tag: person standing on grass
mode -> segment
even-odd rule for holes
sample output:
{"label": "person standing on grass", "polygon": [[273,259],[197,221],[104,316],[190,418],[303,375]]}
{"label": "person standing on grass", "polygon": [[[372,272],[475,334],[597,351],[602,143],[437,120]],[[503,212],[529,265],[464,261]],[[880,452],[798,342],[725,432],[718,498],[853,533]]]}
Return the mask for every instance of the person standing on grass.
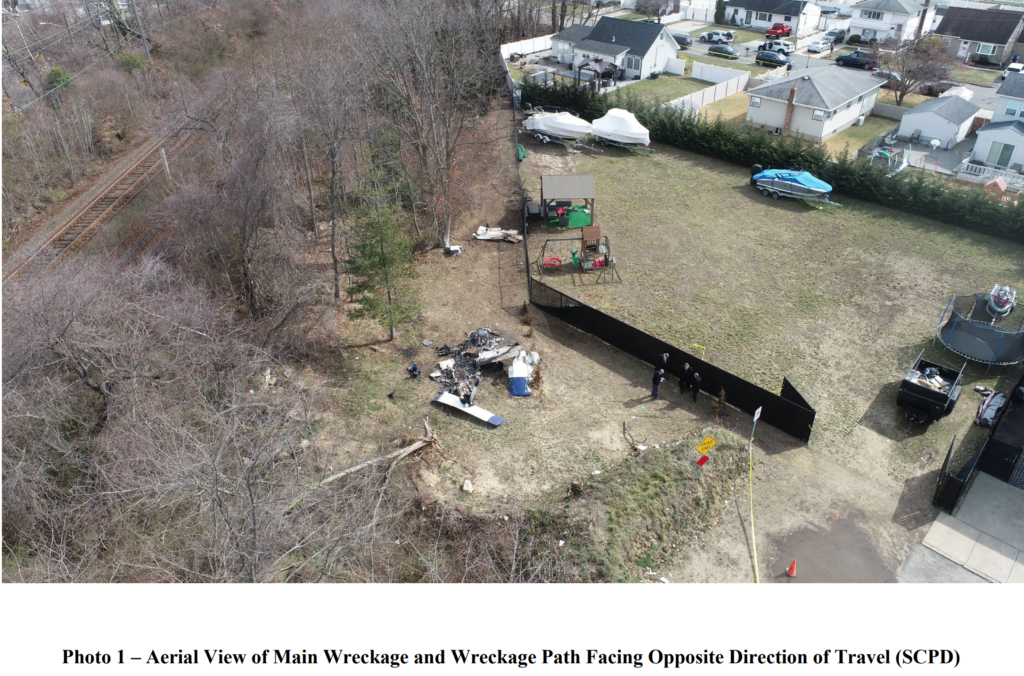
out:
{"label": "person standing on grass", "polygon": [[693,376],[692,385],[692,395],[691,402],[696,403],[702,380],[699,374],[695,372]]}
{"label": "person standing on grass", "polygon": [[694,373],[693,369],[688,362],[685,362],[680,377],[680,393],[685,395],[687,389],[690,385]]}
{"label": "person standing on grass", "polygon": [[654,373],[652,380],[652,397],[655,401],[659,399],[659,392],[660,384],[665,380],[663,376],[665,370],[661,369],[657,369]]}

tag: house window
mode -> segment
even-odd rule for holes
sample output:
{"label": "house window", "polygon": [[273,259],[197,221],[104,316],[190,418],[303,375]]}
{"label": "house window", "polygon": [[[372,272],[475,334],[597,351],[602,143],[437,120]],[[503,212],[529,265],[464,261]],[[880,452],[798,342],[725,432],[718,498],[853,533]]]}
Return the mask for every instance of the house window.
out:
{"label": "house window", "polygon": [[1005,114],[1012,116],[1018,116],[1020,109],[1020,102],[1016,101],[1010,101],[1006,107]]}
{"label": "house window", "polygon": [[758,12],[757,15],[757,20],[760,21],[764,21],[766,22],[771,20],[771,14],[767,13]]}
{"label": "house window", "polygon": [[750,96],[750,107],[760,107],[761,102],[761,98],[752,96],[751,98]]}
{"label": "house window", "polygon": [[854,102],[851,99],[846,105],[846,109],[848,109],[852,107]]}
{"label": "house window", "polygon": [[883,17],[883,12],[877,11],[865,10],[861,10],[860,14],[862,18],[866,19],[875,20],[881,20]]}
{"label": "house window", "polygon": [[824,110],[814,110],[812,114],[812,120],[820,121],[824,119]]}
{"label": "house window", "polygon": [[861,34],[863,38],[867,38],[869,39],[877,36],[877,31],[872,29],[867,29],[863,29]]}
{"label": "house window", "polygon": [[627,70],[641,70],[641,58],[636,56],[627,56],[625,62],[625,66]]}
{"label": "house window", "polygon": [[792,21],[792,17],[788,15],[784,16],[784,21],[788,22],[791,21]]}
{"label": "house window", "polygon": [[864,95],[860,95],[857,100],[858,103],[862,102],[864,98]]}
{"label": "house window", "polygon": [[739,8],[734,8],[733,16],[735,17],[736,16],[739,14]]}
{"label": "house window", "polygon": [[976,51],[977,55],[991,55],[995,54],[996,49],[996,45],[990,44],[979,44]]}
{"label": "house window", "polygon": [[896,24],[895,31],[898,34],[902,34],[903,28],[903,24]]}
{"label": "house window", "polygon": [[1014,145],[997,142],[992,142],[986,161],[987,164],[994,164],[998,166],[1004,167],[1008,166],[1011,160],[1015,147]]}

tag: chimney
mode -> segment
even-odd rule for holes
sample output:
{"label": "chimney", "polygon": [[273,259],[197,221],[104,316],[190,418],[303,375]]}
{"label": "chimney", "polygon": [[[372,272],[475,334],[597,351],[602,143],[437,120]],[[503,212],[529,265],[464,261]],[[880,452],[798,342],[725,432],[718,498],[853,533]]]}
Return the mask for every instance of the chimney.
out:
{"label": "chimney", "polygon": [[794,109],[794,102],[797,92],[797,86],[795,83],[791,88],[788,99],[783,129],[788,131],[792,120]]}
{"label": "chimney", "polygon": [[615,43],[615,37],[613,34],[611,42],[614,43]]}

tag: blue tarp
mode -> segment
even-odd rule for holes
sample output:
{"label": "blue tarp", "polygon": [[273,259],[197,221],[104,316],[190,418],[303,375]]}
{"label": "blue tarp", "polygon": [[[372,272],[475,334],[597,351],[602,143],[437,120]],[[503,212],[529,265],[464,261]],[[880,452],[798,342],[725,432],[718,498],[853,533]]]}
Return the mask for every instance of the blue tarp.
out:
{"label": "blue tarp", "polygon": [[756,175],[753,179],[773,179],[796,183],[815,190],[822,190],[827,193],[832,191],[832,187],[828,184],[805,171],[783,170],[766,170]]}
{"label": "blue tarp", "polygon": [[509,393],[513,396],[533,396],[528,386],[529,379],[525,377],[509,377]]}

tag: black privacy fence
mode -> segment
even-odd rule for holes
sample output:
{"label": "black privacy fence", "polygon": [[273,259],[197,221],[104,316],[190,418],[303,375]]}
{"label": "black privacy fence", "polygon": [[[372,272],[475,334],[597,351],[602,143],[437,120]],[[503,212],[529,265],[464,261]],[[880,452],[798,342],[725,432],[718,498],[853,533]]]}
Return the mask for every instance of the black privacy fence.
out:
{"label": "black privacy fence", "polygon": [[715,397],[724,388],[728,404],[752,415],[758,408],[762,409],[760,420],[802,441],[809,440],[816,412],[787,379],[783,379],[781,391],[776,394],[741,378],[562,293],[533,278],[530,283],[530,299],[532,303],[551,315],[580,330],[589,333],[628,354],[652,364],[664,353],[670,354],[666,372],[679,377],[684,362],[688,362],[702,377],[701,390]]}

